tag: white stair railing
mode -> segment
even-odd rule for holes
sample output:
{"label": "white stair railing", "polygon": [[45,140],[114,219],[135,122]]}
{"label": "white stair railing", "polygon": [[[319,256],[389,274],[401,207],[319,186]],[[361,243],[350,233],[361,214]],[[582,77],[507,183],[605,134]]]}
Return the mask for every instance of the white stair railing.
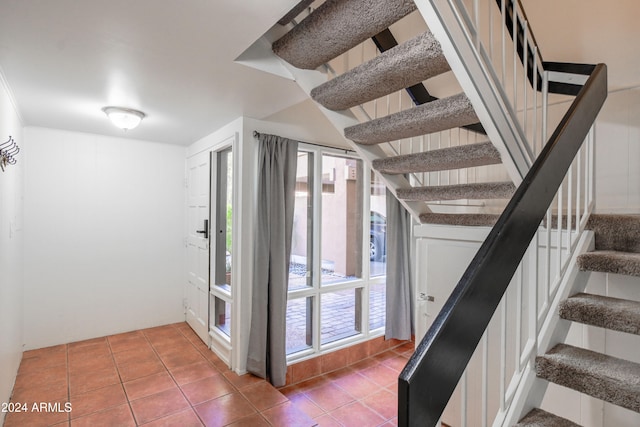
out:
{"label": "white stair railing", "polygon": [[[463,89],[472,102],[491,140],[498,148],[505,159],[512,159],[507,164],[511,176],[517,184],[526,173],[546,139],[547,87],[546,80],[548,76],[544,71],[542,61],[525,15],[518,2],[507,0],[502,1],[500,7],[495,0],[416,0],[415,2],[429,27],[441,44],[445,55]],[[517,40],[519,35],[520,43],[513,42],[511,32]]]}
{"label": "white stair railing", "polygon": [[525,380],[531,371],[536,356],[550,331],[543,330],[543,326],[555,313],[557,297],[572,285],[566,274],[575,256],[585,250],[583,236],[584,228],[593,207],[593,163],[594,133],[592,129],[565,177],[563,183],[536,234],[492,320],[474,354],[443,415],[442,421],[446,424],[463,427],[472,426],[511,426],[521,414],[513,414],[512,405],[522,404],[516,400],[527,397]]}

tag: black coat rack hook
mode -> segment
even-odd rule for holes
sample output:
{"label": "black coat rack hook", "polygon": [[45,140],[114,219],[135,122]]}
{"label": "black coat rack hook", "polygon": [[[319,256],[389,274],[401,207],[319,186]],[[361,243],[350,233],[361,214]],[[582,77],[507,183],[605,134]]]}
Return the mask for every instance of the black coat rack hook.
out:
{"label": "black coat rack hook", "polygon": [[4,172],[7,165],[15,165],[17,161],[15,156],[19,153],[20,149],[13,138],[9,136],[8,140],[0,145],[0,169]]}

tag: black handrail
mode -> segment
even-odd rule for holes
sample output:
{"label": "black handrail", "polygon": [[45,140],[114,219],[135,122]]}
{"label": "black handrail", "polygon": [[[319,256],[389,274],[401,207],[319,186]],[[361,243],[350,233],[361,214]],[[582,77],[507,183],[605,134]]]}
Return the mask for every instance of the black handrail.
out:
{"label": "black handrail", "polygon": [[[512,39],[517,46],[516,51],[522,64],[526,63],[530,66],[534,64],[536,53],[534,46],[538,46],[533,32],[529,24],[528,34],[533,43],[527,43],[527,48],[525,52],[525,28],[519,20],[516,23],[514,35],[514,27],[513,23],[514,9],[519,5],[519,12],[524,21],[528,23],[528,19],[525,13],[520,0],[495,0],[498,6],[502,11],[502,3],[505,2],[505,25]],[[592,65],[559,63],[544,61],[542,53],[538,49],[537,53],[542,63],[538,64],[546,71],[557,71],[575,74],[583,74],[588,75],[590,71],[585,71],[585,67],[593,67]],[[552,93],[568,95],[577,95],[583,85],[571,84],[573,83],[551,81],[548,85],[548,92]],[[537,79],[536,85],[537,91],[543,91],[542,80],[542,76],[539,71],[532,68],[527,68],[527,77],[533,88],[535,79]]]}
{"label": "black handrail", "polygon": [[597,64],[567,112],[467,269],[436,319],[399,376],[398,415],[399,426],[435,426],[460,379],[543,218],[607,96],[607,69],[605,64]]}

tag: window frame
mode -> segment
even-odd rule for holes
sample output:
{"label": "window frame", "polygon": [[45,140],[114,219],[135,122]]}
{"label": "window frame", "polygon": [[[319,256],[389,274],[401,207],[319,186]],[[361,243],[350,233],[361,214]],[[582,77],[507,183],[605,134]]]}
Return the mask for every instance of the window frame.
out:
{"label": "window frame", "polygon": [[[226,263],[226,244],[222,245],[217,230],[223,221],[226,228],[226,200],[222,204],[220,195],[223,185],[226,198],[228,198],[227,169],[230,163],[232,170],[232,189],[235,184],[237,163],[234,142],[222,144],[211,151],[211,191],[212,197],[210,221],[210,251],[209,322],[209,336],[228,352],[232,350],[232,340],[234,329],[234,312],[236,308],[234,304],[234,286],[224,287],[218,285],[216,275],[220,274],[217,268]],[[229,317],[230,322],[226,331],[218,326],[216,321],[216,299],[229,306],[231,313]],[[232,210],[231,226],[232,232],[231,241],[234,246],[235,220],[233,213],[237,205],[235,192],[232,190],[231,198]],[[233,260],[238,258],[231,254],[232,263],[231,276],[233,281],[234,274]],[[229,162],[229,153],[231,153],[231,161]],[[220,219],[224,214],[224,221]],[[222,172],[225,176],[221,177]]]}
{"label": "window frame", "polygon": [[[311,144],[299,143],[298,152],[306,152],[313,155],[313,176],[311,188],[312,196],[312,244],[311,263],[312,267],[311,282],[312,286],[293,290],[287,290],[287,301],[302,298],[312,297],[312,343],[310,347],[287,355],[287,363],[296,362],[315,357],[322,354],[372,339],[384,335],[384,326],[370,330],[369,321],[370,286],[386,283],[386,274],[370,278],[370,235],[368,231],[370,227],[371,205],[370,201],[371,193],[371,168],[355,152]],[[342,282],[327,284],[322,285],[319,266],[321,265],[322,243],[322,163],[324,155],[354,159],[362,162],[362,206],[362,267],[361,278],[352,279]],[[360,325],[362,330],[352,336],[321,344],[321,337],[322,326],[321,319],[322,296],[333,292],[354,289],[356,298],[361,297]],[[361,289],[360,296],[356,290]]]}

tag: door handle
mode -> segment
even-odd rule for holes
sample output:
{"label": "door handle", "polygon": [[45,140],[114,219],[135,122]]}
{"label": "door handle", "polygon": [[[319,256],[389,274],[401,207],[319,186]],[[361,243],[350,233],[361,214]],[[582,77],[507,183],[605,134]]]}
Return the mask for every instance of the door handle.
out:
{"label": "door handle", "polygon": [[208,219],[204,219],[204,230],[196,230],[196,233],[203,234],[205,239],[208,239],[209,235]]}

